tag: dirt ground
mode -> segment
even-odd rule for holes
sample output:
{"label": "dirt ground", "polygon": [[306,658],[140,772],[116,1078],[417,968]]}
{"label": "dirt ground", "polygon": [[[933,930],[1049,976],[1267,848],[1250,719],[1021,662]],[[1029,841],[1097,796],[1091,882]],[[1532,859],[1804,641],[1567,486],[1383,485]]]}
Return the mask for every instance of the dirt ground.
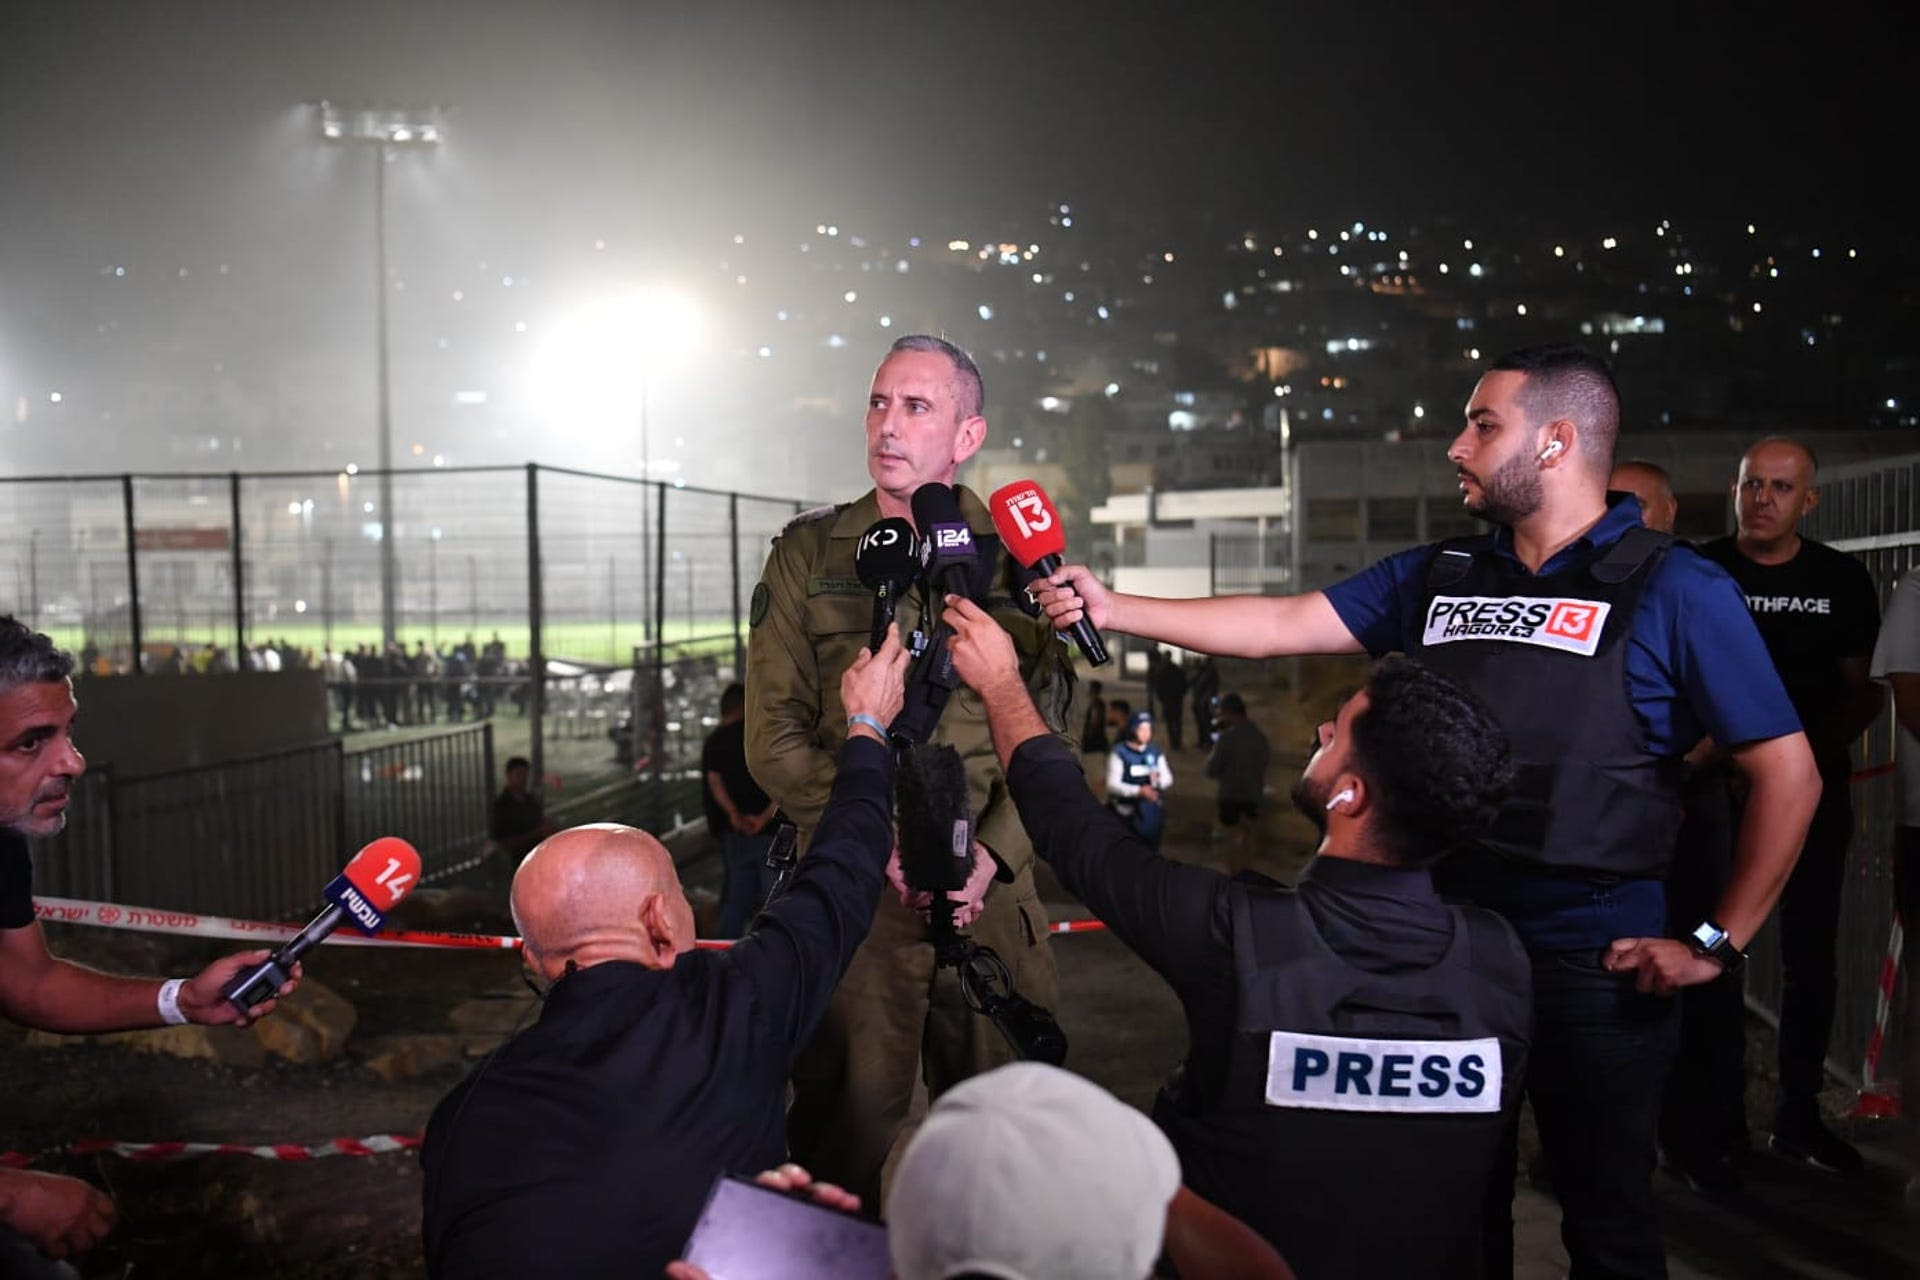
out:
{"label": "dirt ground", "polygon": [[[234,1052],[235,1061],[184,1060],[85,1040],[45,1048],[11,1026],[0,1026],[0,1151],[43,1153],[86,1138],[316,1144],[338,1137],[418,1133],[438,1098],[534,1009],[512,953],[326,948],[309,960],[308,975],[353,1003],[357,1018],[342,1057],[313,1066]],[[120,1226],[82,1266],[85,1276],[398,1277],[424,1276],[418,1243],[421,1181],[414,1152],[360,1158],[340,1156],[297,1163],[223,1154],[150,1165],[111,1155],[44,1157],[35,1166],[76,1174],[110,1190],[120,1206]],[[1059,1016],[1072,1044],[1068,1065],[1142,1108],[1185,1050],[1184,1023],[1166,985],[1113,939],[1099,932],[1055,938],[1063,995]],[[1308,669],[1305,697],[1286,687],[1287,663],[1231,665],[1222,688],[1241,691],[1276,747],[1256,869],[1289,881],[1310,851],[1312,830],[1283,799],[1303,759],[1311,729],[1361,676],[1358,664],[1323,659]],[[188,973],[229,946],[57,925],[48,931],[55,949],[107,969],[138,973]],[[1166,851],[1185,860],[1220,865],[1225,851],[1213,824],[1212,786],[1202,776],[1203,755],[1190,742],[1175,755]],[[497,883],[491,890],[454,891],[420,905],[422,926],[510,932]],[[682,865],[691,893],[711,922],[716,861],[695,851]],[[1088,914],[1048,879],[1042,883],[1054,919]],[[1141,701],[1139,687],[1108,680],[1108,692]],[[1756,1113],[1770,1101],[1764,1079],[1756,1082]],[[1089,755],[1090,778],[1102,767]]]}

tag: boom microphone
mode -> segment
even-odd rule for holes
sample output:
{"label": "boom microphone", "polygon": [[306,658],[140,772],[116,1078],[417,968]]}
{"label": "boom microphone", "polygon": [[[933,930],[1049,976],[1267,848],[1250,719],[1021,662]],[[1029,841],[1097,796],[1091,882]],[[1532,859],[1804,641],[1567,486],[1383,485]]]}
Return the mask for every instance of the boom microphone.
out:
{"label": "boom microphone", "polygon": [[893,622],[899,597],[918,577],[921,567],[917,543],[912,526],[902,517],[890,517],[874,522],[859,539],[855,555],[855,569],[860,582],[875,593],[874,608],[869,648],[876,652],[884,642],[887,629]]}
{"label": "boom microphone", "polygon": [[951,745],[921,742],[900,750],[896,787],[897,832],[902,876],[910,887],[938,895],[963,889],[973,868],[973,829],[965,767],[957,751]]}
{"label": "boom microphone", "polygon": [[221,993],[243,1016],[272,997],[290,979],[293,966],[306,953],[329,936],[345,920],[369,935],[379,930],[387,914],[418,882],[422,863],[416,850],[402,838],[388,836],[377,839],[361,849],[323,892],[330,905],[267,960],[235,976]]}
{"label": "boom microphone", "polygon": [[[1060,569],[1065,545],[1064,531],[1056,508],[1038,484],[1030,480],[1017,480],[999,488],[989,497],[988,508],[996,530],[1015,561],[1046,576]],[[1069,628],[1074,641],[1090,664],[1097,667],[1109,663],[1109,654],[1098,631],[1084,615]]]}

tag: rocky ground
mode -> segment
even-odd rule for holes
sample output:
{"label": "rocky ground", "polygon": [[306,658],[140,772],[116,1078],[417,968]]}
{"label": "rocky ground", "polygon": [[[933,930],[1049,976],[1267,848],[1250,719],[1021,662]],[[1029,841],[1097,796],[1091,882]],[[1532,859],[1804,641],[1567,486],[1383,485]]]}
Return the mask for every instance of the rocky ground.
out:
{"label": "rocky ground", "polygon": [[[62,1156],[61,1145],[87,1138],[317,1144],[331,1139],[418,1133],[438,1098],[534,1011],[513,953],[329,948],[310,958],[308,989],[256,1031],[183,1029],[115,1038],[47,1038],[0,1024],[0,1151],[47,1153],[36,1166],[77,1174],[110,1190],[120,1205],[121,1225],[83,1265],[86,1276],[413,1277],[424,1275],[418,1247],[420,1176],[413,1152],[289,1162],[219,1154],[154,1165],[112,1155]],[[1082,933],[1056,939],[1071,1066],[1142,1107],[1184,1050],[1184,1025],[1165,985],[1108,935]],[[1282,684],[1288,664],[1233,669],[1225,687],[1240,689],[1276,744],[1271,784],[1281,797],[1299,766],[1312,724],[1328,715],[1360,670],[1352,663],[1328,662],[1310,668],[1304,699]],[[189,973],[227,946],[63,926],[48,930],[55,949],[106,969],[143,973]],[[1201,776],[1202,755],[1190,745],[1177,754],[1167,849],[1174,856],[1219,866],[1224,850],[1212,823],[1212,788]],[[406,909],[419,927],[508,932],[500,890],[469,886],[417,894]],[[1260,871],[1289,879],[1309,850],[1311,829],[1278,798],[1262,821]],[[1743,1235],[1679,1194],[1681,1216],[1711,1239],[1692,1251],[1702,1266],[1683,1274],[1761,1274],[1736,1261],[1717,1269],[1714,1256],[1738,1257]],[[711,922],[715,864],[691,847],[683,869],[704,921]],[[1536,1195],[1531,1219],[1542,1259],[1551,1254],[1552,1205]],[[1049,883],[1044,886],[1055,918],[1085,916],[1085,910]],[[1756,1071],[1754,1108],[1762,1116],[1771,1093],[1763,1068]],[[1522,1275],[1558,1274],[1550,1258],[1530,1270],[1524,1248]],[[1118,690],[1140,705],[1138,686]]]}

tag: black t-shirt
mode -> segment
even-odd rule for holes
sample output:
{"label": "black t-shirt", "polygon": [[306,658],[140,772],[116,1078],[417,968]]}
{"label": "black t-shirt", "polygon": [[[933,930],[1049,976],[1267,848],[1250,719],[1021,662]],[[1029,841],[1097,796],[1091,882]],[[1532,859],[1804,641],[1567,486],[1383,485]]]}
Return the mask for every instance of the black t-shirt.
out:
{"label": "black t-shirt", "polygon": [[717,837],[731,829],[724,812],[705,780],[705,774],[711,772],[719,775],[735,808],[745,816],[764,812],[772,800],[754,779],[748,768],[744,744],[745,724],[742,719],[720,725],[707,738],[702,752],[703,800],[710,832]]}
{"label": "black t-shirt", "polygon": [[1798,715],[1810,733],[1828,719],[1847,694],[1841,666],[1842,659],[1870,657],[1879,627],[1878,595],[1867,569],[1851,556],[1808,538],[1792,560],[1776,565],[1761,565],[1741,554],[1731,535],[1704,544],[1700,552],[1726,569],[1742,590],[1751,614]]}
{"label": "black t-shirt", "polygon": [[531,833],[540,827],[545,820],[542,802],[530,793],[517,797],[509,790],[503,789],[493,803],[489,833],[496,840],[508,840]]}
{"label": "black t-shirt", "polygon": [[26,842],[9,831],[0,831],[0,929],[23,928],[34,921],[32,897],[32,868]]}

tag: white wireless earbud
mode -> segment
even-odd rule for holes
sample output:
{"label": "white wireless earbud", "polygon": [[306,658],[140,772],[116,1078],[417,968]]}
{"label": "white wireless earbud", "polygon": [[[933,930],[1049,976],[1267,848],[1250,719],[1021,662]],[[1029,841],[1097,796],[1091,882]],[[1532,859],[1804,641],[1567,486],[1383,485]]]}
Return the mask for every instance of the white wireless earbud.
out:
{"label": "white wireless earbud", "polygon": [[1324,807],[1330,811],[1343,802],[1351,802],[1355,797],[1355,792],[1350,788],[1346,788],[1334,795]]}
{"label": "white wireless earbud", "polygon": [[1538,456],[1537,461],[1544,462],[1562,452],[1564,448],[1563,442],[1554,439]]}

